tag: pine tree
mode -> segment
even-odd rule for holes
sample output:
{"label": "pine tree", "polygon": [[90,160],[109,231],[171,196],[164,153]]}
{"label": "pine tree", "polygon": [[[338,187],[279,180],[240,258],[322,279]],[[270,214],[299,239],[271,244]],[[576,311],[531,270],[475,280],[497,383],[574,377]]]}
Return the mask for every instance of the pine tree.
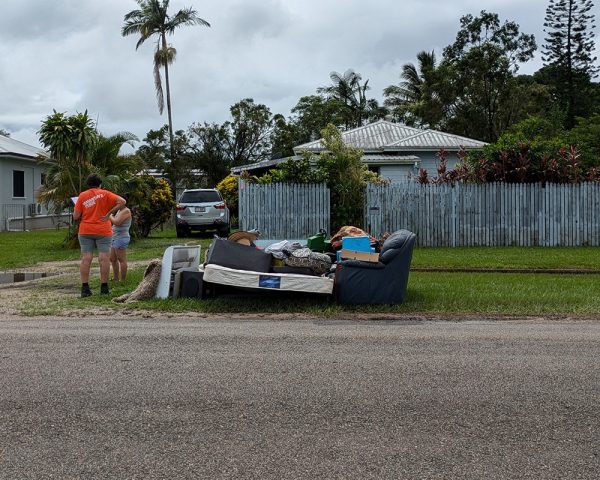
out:
{"label": "pine tree", "polygon": [[546,13],[544,27],[547,34],[542,51],[543,55],[543,60],[552,73],[559,102],[566,107],[566,127],[570,128],[574,125],[576,113],[581,113],[577,106],[591,79],[596,76],[599,70],[595,64],[596,58],[592,56],[594,49],[594,15],[589,12],[593,7],[593,0],[550,0]]}

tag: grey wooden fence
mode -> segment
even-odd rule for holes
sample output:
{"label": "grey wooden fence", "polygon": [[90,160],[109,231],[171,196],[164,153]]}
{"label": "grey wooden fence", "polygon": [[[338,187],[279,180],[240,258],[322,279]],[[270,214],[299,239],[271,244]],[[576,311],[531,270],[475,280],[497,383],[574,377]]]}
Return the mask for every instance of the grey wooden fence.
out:
{"label": "grey wooden fence", "polygon": [[382,186],[371,185],[367,188],[365,207],[365,229],[376,236],[402,228],[416,232],[418,243],[423,246],[503,246],[507,245],[528,246],[600,246],[600,184],[588,183],[572,185],[542,184],[421,185],[414,183]]}
{"label": "grey wooden fence", "polygon": [[261,237],[267,239],[304,239],[324,228],[329,233],[330,223],[330,197],[329,190],[325,184],[282,184],[260,185],[246,183],[240,180],[239,189],[239,214],[240,230],[258,229],[261,233]]}

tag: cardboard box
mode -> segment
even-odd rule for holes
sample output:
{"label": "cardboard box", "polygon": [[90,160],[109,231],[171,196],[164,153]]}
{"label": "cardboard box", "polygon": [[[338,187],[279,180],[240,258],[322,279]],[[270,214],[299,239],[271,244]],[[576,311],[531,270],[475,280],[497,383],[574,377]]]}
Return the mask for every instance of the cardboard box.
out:
{"label": "cardboard box", "polygon": [[360,251],[346,249],[342,249],[340,255],[341,259],[349,259],[358,260],[376,263],[379,261],[379,253],[372,253]]}

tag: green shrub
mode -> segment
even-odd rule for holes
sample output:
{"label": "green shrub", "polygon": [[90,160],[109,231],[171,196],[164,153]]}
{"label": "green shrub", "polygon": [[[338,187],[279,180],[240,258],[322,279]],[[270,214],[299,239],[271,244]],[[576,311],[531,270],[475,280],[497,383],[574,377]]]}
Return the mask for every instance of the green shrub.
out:
{"label": "green shrub", "polygon": [[228,175],[215,186],[220,191],[223,196],[226,203],[229,209],[231,217],[237,217],[238,213],[239,195],[238,189],[239,185],[238,177]]}
{"label": "green shrub", "polygon": [[150,176],[144,176],[140,178],[141,182],[137,189],[129,194],[129,199],[128,203],[132,211],[133,223],[132,234],[136,237],[145,238],[149,235],[151,231],[165,224],[172,216],[175,203],[170,185],[165,179],[158,180]]}

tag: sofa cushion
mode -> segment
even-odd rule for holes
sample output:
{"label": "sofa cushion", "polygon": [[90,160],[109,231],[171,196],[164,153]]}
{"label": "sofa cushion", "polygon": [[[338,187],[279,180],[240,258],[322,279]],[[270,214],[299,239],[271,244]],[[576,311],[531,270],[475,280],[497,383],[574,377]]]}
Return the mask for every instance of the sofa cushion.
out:
{"label": "sofa cushion", "polygon": [[266,273],[270,271],[272,260],[272,255],[267,253],[254,247],[245,245],[220,238],[215,238],[209,249],[207,257],[206,264],[213,264],[239,270],[253,271]]}

